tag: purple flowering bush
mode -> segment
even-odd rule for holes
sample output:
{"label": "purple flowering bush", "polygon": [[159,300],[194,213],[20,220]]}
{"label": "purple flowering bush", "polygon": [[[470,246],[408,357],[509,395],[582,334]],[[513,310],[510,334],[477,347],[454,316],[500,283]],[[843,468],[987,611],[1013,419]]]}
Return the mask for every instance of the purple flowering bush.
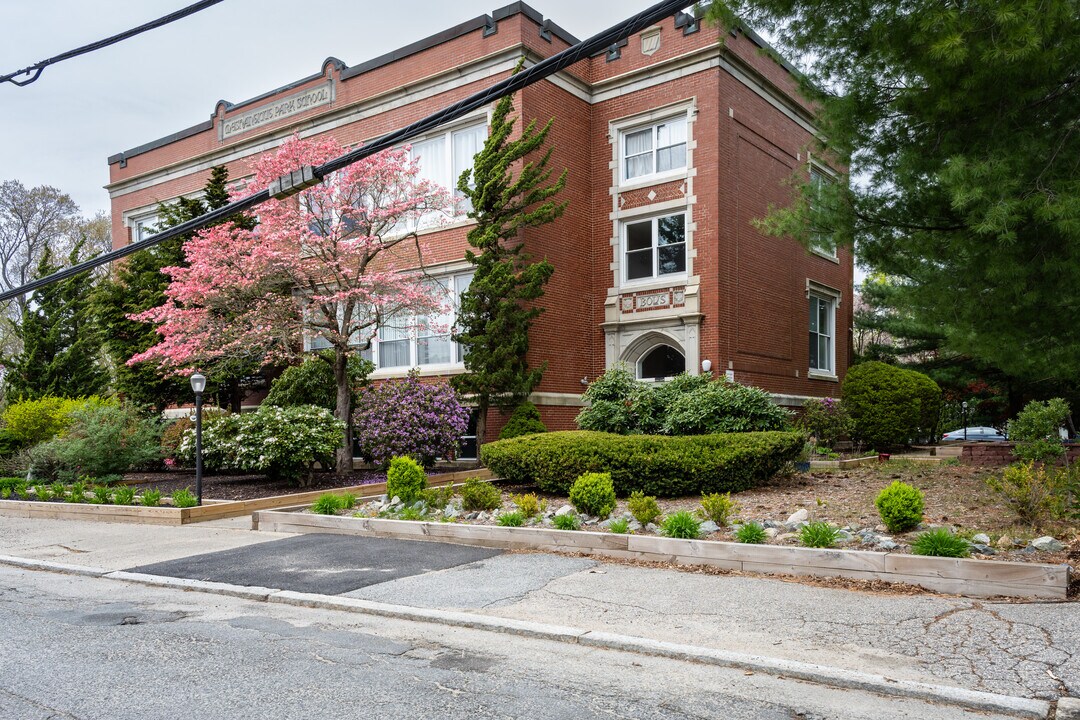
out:
{"label": "purple flowering bush", "polygon": [[357,400],[354,416],[354,434],[362,455],[380,467],[386,467],[394,457],[412,457],[425,467],[431,467],[437,458],[451,458],[455,455],[460,437],[468,427],[469,411],[461,402],[456,392],[445,382],[423,383],[414,371],[402,380],[392,380],[364,390]]}
{"label": "purple flowering bush", "polygon": [[854,428],[854,422],[844,406],[841,400],[827,397],[822,399],[809,399],[805,401],[799,424],[811,437],[816,439],[816,443],[820,446],[832,448],[841,437],[851,434]]}

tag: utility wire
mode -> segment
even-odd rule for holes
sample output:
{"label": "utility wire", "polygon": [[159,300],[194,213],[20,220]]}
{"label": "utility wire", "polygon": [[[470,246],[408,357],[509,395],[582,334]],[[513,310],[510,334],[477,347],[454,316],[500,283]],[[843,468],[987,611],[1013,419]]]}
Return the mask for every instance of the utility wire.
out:
{"label": "utility wire", "polygon": [[[191,15],[211,6],[219,3],[224,0],[202,0],[187,7],[137,27],[36,63],[28,67],[15,72],[0,76],[0,83],[8,82],[21,87],[28,85],[36,81],[47,66],[106,47],[147,31],[154,29]],[[24,75],[29,76],[22,80],[14,79]]]}
{"label": "utility wire", "polygon": [[[380,137],[368,144],[310,170],[316,181],[338,170],[467,114],[471,111],[537,82],[654,24],[681,11],[686,5],[686,0],[665,0],[618,24],[546,59],[456,103],[403,128]],[[268,188],[166,230],[147,239],[127,245],[0,294],[0,301],[5,301],[47,285],[63,280],[173,238],[189,234],[267,201],[272,197]]]}

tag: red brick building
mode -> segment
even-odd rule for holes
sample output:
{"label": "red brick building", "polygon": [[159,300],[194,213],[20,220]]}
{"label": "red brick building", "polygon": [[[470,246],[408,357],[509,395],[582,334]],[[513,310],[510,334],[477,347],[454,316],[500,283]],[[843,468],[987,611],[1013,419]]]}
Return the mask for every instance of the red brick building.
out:
{"label": "red brick building", "polygon": [[[555,118],[553,167],[569,169],[567,213],[556,223],[528,233],[524,242],[534,257],[547,257],[556,268],[531,339],[530,362],[550,364],[534,399],[549,427],[572,427],[584,385],[615,363],[625,362],[645,380],[707,369],[771,391],[782,404],[798,406],[805,397],[836,396],[850,356],[853,261],[848,249],[808,251],[793,240],[763,236],[750,222],[791,199],[784,181],[797,171],[825,181],[833,172],[813,156],[813,115],[798,95],[792,69],[762,53],[763,41],[748,32],[728,33],[680,14],[519,93],[515,105],[527,120]],[[238,104],[220,101],[207,121],[109,158],[114,242],[119,245],[141,238],[154,223],[157,204],[200,192],[212,166],[225,164],[233,179],[248,177],[252,160],[296,132],[305,137],[332,134],[345,146],[381,136],[506,77],[522,54],[532,63],[577,42],[570,34],[522,2],[515,3],[354,67],[331,57],[312,75]],[[463,372],[459,352],[447,338],[418,338],[389,330],[374,341],[375,378],[401,376],[412,366],[429,376]],[[426,175],[449,186],[470,161],[486,134],[490,107],[412,143]],[[421,237],[429,272],[442,276],[453,293],[467,287],[469,267],[463,258],[468,220],[461,216]],[[494,412],[488,429],[497,432],[503,420]]]}

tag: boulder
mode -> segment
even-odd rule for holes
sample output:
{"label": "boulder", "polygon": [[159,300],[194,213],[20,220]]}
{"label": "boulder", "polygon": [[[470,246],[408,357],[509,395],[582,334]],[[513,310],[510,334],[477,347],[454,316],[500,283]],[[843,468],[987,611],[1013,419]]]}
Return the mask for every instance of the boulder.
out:
{"label": "boulder", "polygon": [[789,526],[793,526],[808,520],[809,516],[809,511],[803,508],[790,515],[788,519],[786,520],[785,525]]}
{"label": "boulder", "polygon": [[1043,552],[1059,552],[1064,550],[1064,546],[1060,541],[1050,536],[1043,536],[1031,541],[1031,547]]}
{"label": "boulder", "polygon": [[562,505],[555,513],[556,516],[561,516],[573,514],[575,511],[572,505]]}

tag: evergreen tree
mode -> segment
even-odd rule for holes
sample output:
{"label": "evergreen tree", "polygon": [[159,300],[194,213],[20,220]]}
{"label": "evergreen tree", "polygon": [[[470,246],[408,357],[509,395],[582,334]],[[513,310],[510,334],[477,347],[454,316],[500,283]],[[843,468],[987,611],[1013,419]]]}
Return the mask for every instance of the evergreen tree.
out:
{"label": "evergreen tree", "polygon": [[[44,396],[81,397],[104,392],[108,378],[99,361],[100,336],[89,308],[89,298],[93,288],[93,278],[89,271],[36,290],[23,313],[19,333],[24,349],[9,365],[7,377],[7,395],[9,399],[34,399]],[[46,248],[37,267],[36,277],[43,277],[62,269],[53,262],[51,249]],[[68,259],[69,265],[79,262],[83,243],[80,239],[73,248]]]}
{"label": "evergreen tree", "polygon": [[1075,122],[1080,115],[1080,16],[1076,0],[971,0],[960,3],[824,0],[731,0],[710,5],[711,16],[735,25],[734,11],[772,31],[786,55],[807,60],[806,92],[818,103],[824,148],[849,167],[852,181],[818,189],[804,182],[800,200],[787,210],[772,213],[764,225],[775,232],[806,236],[822,230],[855,247],[870,268],[901,280],[892,299],[901,312],[942,336],[943,349],[970,357],[1026,382],[1061,381],[1073,384],[1080,375],[1080,299],[1080,179],[1076,167],[1080,141]]}
{"label": "evergreen tree", "polygon": [[[185,265],[183,247],[187,237],[177,237],[131,255],[116,267],[112,276],[101,283],[94,297],[94,311],[103,330],[103,345],[115,369],[117,391],[132,402],[153,407],[159,412],[169,405],[190,400],[191,392],[188,380],[165,375],[158,364],[143,362],[129,367],[127,361],[160,341],[160,336],[151,324],[129,320],[129,316],[162,305],[170,279],[160,272],[162,268]],[[159,205],[158,231],[177,225],[228,204],[228,170],[222,166],[213,167],[201,198],[182,198],[169,205]],[[216,368],[210,379],[224,386],[228,401],[237,411],[239,403],[239,372],[250,368]],[[250,221],[233,218],[242,224]]]}
{"label": "evergreen tree", "polygon": [[531,369],[526,361],[530,326],[543,310],[534,304],[544,293],[544,286],[555,270],[547,260],[535,262],[523,250],[522,230],[549,223],[561,216],[567,205],[551,199],[566,186],[566,170],[554,183],[547,184],[552,172],[547,168],[553,149],[549,147],[535,162],[526,159],[544,146],[553,121],[538,129],[535,119],[528,124],[517,140],[510,140],[514,125],[512,97],[501,98],[493,114],[490,135],[481,151],[476,155],[473,169],[462,174],[457,190],[472,204],[468,216],[478,223],[467,235],[471,248],[465,256],[476,268],[470,287],[461,297],[455,339],[466,351],[464,362],[467,372],[451,379],[456,390],[474,397],[478,414],[477,443],[483,443],[488,409],[495,406],[507,411],[524,400],[539,383],[547,363]]}

